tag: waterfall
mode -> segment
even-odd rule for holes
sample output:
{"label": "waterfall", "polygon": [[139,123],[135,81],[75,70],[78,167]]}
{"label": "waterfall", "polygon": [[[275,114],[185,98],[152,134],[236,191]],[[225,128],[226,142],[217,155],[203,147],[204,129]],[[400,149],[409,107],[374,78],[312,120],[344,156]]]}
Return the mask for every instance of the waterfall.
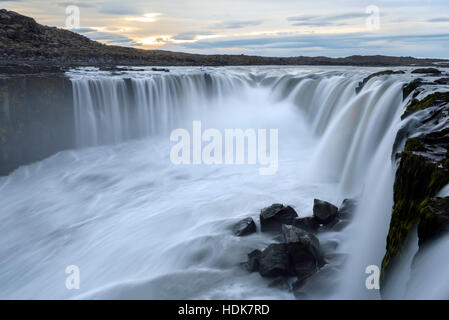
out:
{"label": "waterfall", "polygon": [[201,73],[200,74],[178,75],[152,75],[142,78],[111,77],[107,76],[90,78],[86,77],[76,77],[72,78],[74,98],[77,145],[81,147],[122,142],[131,139],[146,137],[156,134],[166,133],[178,125],[182,125],[182,121],[187,115],[198,114],[210,105],[215,105],[214,100],[219,100],[228,95],[234,94],[248,85],[244,78],[233,78],[215,74]]}
{"label": "waterfall", "polygon": [[[316,285],[330,290],[310,296],[314,298],[379,298],[378,292],[365,290],[366,265],[381,265],[393,202],[393,187],[396,164],[391,156],[396,134],[401,125],[400,116],[407,101],[402,101],[402,85],[409,81],[407,74],[373,78],[357,93],[358,84],[377,69],[265,67],[242,67],[238,68],[172,68],[168,74],[149,70],[112,73],[85,68],[69,72],[73,90],[75,134],[78,149],[62,152],[41,162],[21,168],[0,182],[0,188],[5,195],[0,202],[5,211],[1,234],[9,234],[8,245],[0,248],[0,255],[10,258],[0,269],[0,280],[6,297],[76,297],[218,298],[292,298],[291,294],[267,287],[266,281],[254,274],[250,276],[237,267],[251,249],[264,247],[273,240],[269,235],[258,233],[244,241],[233,236],[228,227],[243,217],[252,216],[256,221],[261,208],[279,202],[293,205],[302,217],[312,214],[313,199],[318,198],[338,204],[346,197],[359,198],[359,206],[352,223],[342,231],[319,235],[321,241],[338,243],[336,254],[346,257],[345,262],[332,267],[337,269],[334,279]],[[193,120],[202,120],[205,128],[279,128],[279,170],[274,176],[260,176],[249,166],[175,166],[170,161],[170,131],[176,128],[191,128]],[[68,264],[80,264],[83,276],[83,290],[77,293],[67,291],[60,284],[60,269]],[[11,235],[6,230],[17,230],[33,235],[32,239]],[[26,266],[29,281],[22,280],[22,272]],[[23,267],[19,267],[27,256],[29,262]],[[42,194],[29,191],[34,189],[45,190]],[[176,282],[176,290],[167,285]],[[45,266],[36,262],[45,259]]]}
{"label": "waterfall", "polygon": [[316,173],[316,177],[321,180],[338,183],[341,197],[355,197],[360,200],[354,220],[345,233],[336,235],[340,244],[339,252],[343,254],[352,253],[341,272],[341,280],[333,298],[343,298],[362,299],[379,298],[379,292],[366,290],[364,279],[366,279],[365,268],[370,265],[380,266],[385,253],[386,241],[393,203],[393,188],[396,165],[391,157],[393,144],[401,124],[400,117],[408,101],[402,101],[402,88],[405,80],[397,79],[379,79],[369,81],[359,94],[355,94],[356,80],[341,76],[336,76],[322,79],[315,76],[302,79],[292,90],[286,99],[291,99],[304,113],[314,132],[320,136],[318,146],[313,158],[313,164],[309,170]]}

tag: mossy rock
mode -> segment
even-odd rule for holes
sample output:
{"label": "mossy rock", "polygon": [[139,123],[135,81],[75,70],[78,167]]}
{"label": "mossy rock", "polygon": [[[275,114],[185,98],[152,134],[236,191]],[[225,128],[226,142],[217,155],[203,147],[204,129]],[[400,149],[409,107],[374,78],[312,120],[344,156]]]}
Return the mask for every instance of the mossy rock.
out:
{"label": "mossy rock", "polygon": [[404,86],[403,91],[403,100],[404,100],[415,90],[422,85],[423,81],[421,78],[416,78],[418,79],[415,79],[408,84]]}
{"label": "mossy rock", "polygon": [[434,81],[435,84],[444,85],[449,85],[449,78],[441,78]]}
{"label": "mossy rock", "polygon": [[427,96],[423,99],[421,100],[413,99],[407,107],[404,113],[401,117],[401,119],[405,119],[408,116],[420,110],[423,110],[428,108],[434,106],[440,105],[445,103],[449,103],[449,92],[436,92]]}
{"label": "mossy rock", "polygon": [[411,72],[413,74],[441,74],[441,71],[435,68],[418,68],[420,69],[416,69]]}
{"label": "mossy rock", "polygon": [[[387,241],[386,252],[382,262],[382,274],[381,279],[383,283],[386,281],[390,269],[396,259],[401,256],[402,249],[415,225],[419,223],[425,223],[420,227],[428,234],[432,233],[431,229],[435,224],[434,219],[428,214],[429,210],[424,210],[428,207],[429,199],[433,198],[441,189],[449,183],[449,169],[448,165],[449,145],[449,129],[435,132],[419,137],[409,138],[406,143],[404,150],[400,155],[401,159],[399,167],[396,173],[394,188],[394,204]],[[440,154],[434,156],[433,152],[436,145],[439,146]],[[435,229],[435,233],[439,232]]]}
{"label": "mossy rock", "polygon": [[423,152],[427,150],[421,141],[421,138],[417,137],[413,137],[415,138],[409,138],[404,148],[404,152]]}
{"label": "mossy rock", "polygon": [[418,235],[419,243],[418,243],[420,247],[426,245],[443,233],[449,231],[449,196],[444,198],[433,198],[426,201],[422,204],[420,212],[420,221],[418,225]]}

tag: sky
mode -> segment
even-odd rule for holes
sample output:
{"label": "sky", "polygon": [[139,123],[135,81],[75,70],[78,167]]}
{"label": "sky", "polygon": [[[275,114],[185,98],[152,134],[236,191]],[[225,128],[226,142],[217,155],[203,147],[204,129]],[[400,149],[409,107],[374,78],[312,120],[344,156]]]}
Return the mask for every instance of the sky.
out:
{"label": "sky", "polygon": [[[384,55],[438,58],[449,58],[449,0],[277,0],[273,1],[259,0],[79,0],[72,1],[60,0],[0,0],[0,7],[33,17],[39,23],[68,29],[103,43],[147,49],[158,49],[207,54],[238,54],[272,56],[321,56],[340,57],[354,55]],[[79,20],[75,18],[79,11]]]}

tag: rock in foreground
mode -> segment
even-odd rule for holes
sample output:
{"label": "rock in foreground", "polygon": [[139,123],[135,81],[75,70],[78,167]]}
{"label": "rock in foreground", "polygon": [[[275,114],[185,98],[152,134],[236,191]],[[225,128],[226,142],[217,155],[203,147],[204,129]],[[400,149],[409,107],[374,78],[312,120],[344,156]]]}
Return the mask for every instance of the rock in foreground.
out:
{"label": "rock in foreground", "polygon": [[293,225],[296,227],[308,232],[315,233],[319,230],[321,226],[319,221],[314,217],[306,217],[304,218],[299,218],[295,219]]}
{"label": "rock in foreground", "polygon": [[311,233],[315,233],[323,231],[339,231],[346,227],[350,222],[355,212],[357,203],[355,199],[344,199],[339,209],[334,205],[324,201],[319,200],[315,200],[314,211],[314,216],[310,217],[300,218],[295,219],[292,225],[303,230]]}
{"label": "rock in foreground", "polygon": [[246,236],[256,232],[256,225],[254,221],[251,217],[248,217],[236,223],[233,227],[233,233],[237,236]]}
{"label": "rock in foreground", "polygon": [[281,204],[274,204],[270,206],[261,210],[260,216],[261,232],[274,231],[282,231],[282,224],[293,224],[298,215],[294,209],[289,206],[285,206]]}
{"label": "rock in foreground", "polygon": [[322,253],[321,253],[319,240],[313,235],[293,226],[283,225],[283,231],[284,241],[287,252],[290,259],[290,267],[299,280],[309,277],[319,270],[320,267],[324,266],[325,262]]}
{"label": "rock in foreground", "polygon": [[338,208],[334,205],[328,202],[317,199],[314,199],[313,214],[313,215],[317,220],[318,222],[323,224],[327,224],[331,222],[335,219],[337,218]]}
{"label": "rock in foreground", "polygon": [[259,263],[260,257],[262,252],[259,250],[254,250],[248,254],[248,260],[246,264],[246,267],[249,272],[254,272],[258,270],[259,268]]}
{"label": "rock in foreground", "polygon": [[283,277],[287,278],[296,276],[301,281],[306,279],[318,271],[325,263],[320,247],[319,240],[312,234],[290,225],[282,225],[283,243],[273,243],[261,252],[259,250],[255,250],[248,255],[247,269],[251,272],[258,271],[261,276],[270,278]]}
{"label": "rock in foreground", "polygon": [[290,258],[287,252],[285,244],[279,244],[275,243],[270,245],[262,251],[259,261],[259,273],[264,277],[274,277],[283,276],[287,277],[293,275],[291,269],[290,262]]}

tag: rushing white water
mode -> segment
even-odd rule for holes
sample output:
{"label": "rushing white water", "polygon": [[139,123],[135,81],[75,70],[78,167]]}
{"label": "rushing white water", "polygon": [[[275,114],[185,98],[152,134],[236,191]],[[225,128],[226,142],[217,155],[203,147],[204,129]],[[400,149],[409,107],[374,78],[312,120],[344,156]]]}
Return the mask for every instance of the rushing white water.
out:
{"label": "rushing white water", "polygon": [[120,142],[134,138],[150,136],[159,133],[166,133],[177,125],[188,124],[182,121],[196,115],[200,116],[208,106],[214,105],[225,97],[244,90],[248,85],[243,77],[226,76],[219,74],[196,73],[185,75],[171,75],[159,76],[151,75],[143,78],[118,76],[102,77],[75,76],[73,80],[78,144],[81,147]]}
{"label": "rushing white water", "polygon": [[[255,273],[249,274],[238,265],[252,249],[264,247],[274,239],[259,232],[243,239],[233,236],[229,226],[246,215],[257,219],[260,209],[276,202],[292,204],[302,216],[311,215],[314,197],[339,204],[345,197],[360,196],[360,205],[353,222],[346,230],[319,235],[323,246],[337,244],[336,254],[328,257],[330,263],[308,285],[308,298],[378,298],[378,292],[365,290],[366,265],[380,265],[384,253],[392,202],[392,193],[395,165],[391,159],[392,146],[399,126],[403,106],[401,90],[407,76],[371,79],[358,95],[355,91],[359,81],[377,69],[350,70],[323,68],[254,67],[250,68],[175,68],[168,74],[158,74],[149,70],[113,74],[85,69],[69,72],[73,83],[78,149],[61,152],[41,162],[22,167],[9,176],[0,179],[0,206],[3,212],[0,225],[0,255],[4,258],[0,266],[1,298],[222,298],[246,299],[257,298],[286,299],[293,298],[291,293],[266,286],[270,282]],[[193,120],[201,120],[204,128],[250,128],[279,129],[279,171],[273,176],[260,176],[255,165],[173,165],[170,160],[170,131],[176,128],[191,129]],[[76,264],[81,269],[81,289],[69,291],[65,287],[65,267]]]}

